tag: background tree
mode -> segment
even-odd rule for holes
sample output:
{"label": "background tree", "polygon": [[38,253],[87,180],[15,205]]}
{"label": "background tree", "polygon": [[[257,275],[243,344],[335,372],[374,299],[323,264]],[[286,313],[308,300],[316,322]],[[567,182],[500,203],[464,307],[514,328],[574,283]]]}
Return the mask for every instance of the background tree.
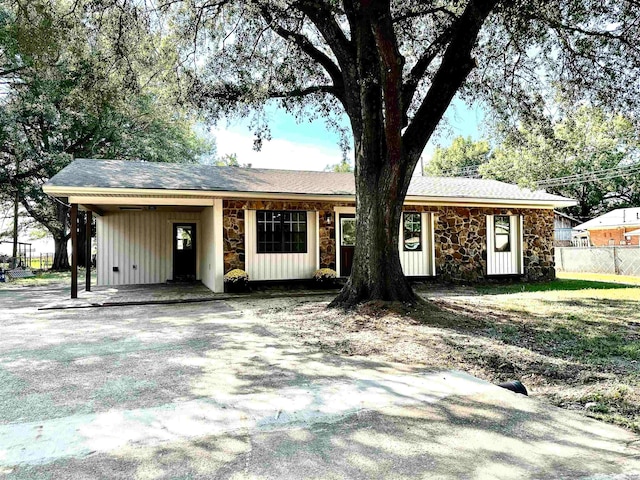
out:
{"label": "background tree", "polygon": [[246,168],[251,168],[252,165],[249,163],[245,163],[241,164],[238,159],[236,154],[234,153],[232,154],[225,154],[220,157],[216,158],[213,163],[216,166],[226,166]]}
{"label": "background tree", "polygon": [[353,166],[352,166],[345,157],[341,162],[331,165],[327,165],[324,170],[327,171],[341,173],[352,173],[354,170]]}
{"label": "background tree", "polygon": [[[270,99],[277,99],[283,107],[300,115],[322,116],[338,123],[338,115],[345,112],[353,135],[357,217],[357,240],[351,277],[332,305],[351,306],[370,299],[413,301],[417,300],[402,272],[398,251],[398,232],[403,200],[417,162],[453,97],[484,101],[499,115],[508,116],[517,111],[533,111],[547,99],[551,86],[560,85],[564,95],[576,103],[581,99],[629,110],[638,109],[640,56],[637,41],[640,35],[636,1],[556,0],[474,0],[429,2],[350,0],[232,1],[214,0],[201,3],[166,2],[160,9],[173,17],[171,24],[180,28],[188,54],[196,47],[194,67],[188,72],[192,98],[214,118],[258,110]],[[258,140],[267,132],[258,114],[257,128]]]}
{"label": "background tree", "polygon": [[[615,113],[608,113],[600,108],[583,106],[576,109],[567,109],[556,120],[538,118],[535,122],[523,123],[517,128],[508,130],[492,154],[490,160],[478,168],[484,178],[493,178],[533,188],[540,184],[549,192],[576,199],[579,205],[568,210],[571,214],[585,220],[619,207],[640,205],[640,193],[637,188],[640,183],[640,132],[629,117]],[[565,179],[549,183],[549,179]]]}
{"label": "background tree", "polygon": [[68,268],[67,243],[69,236],[69,206],[63,202],[44,195],[41,188],[45,181],[76,157],[142,159],[149,161],[194,161],[212,147],[191,132],[192,118],[173,101],[176,95],[169,73],[178,58],[174,46],[165,42],[146,25],[139,23],[135,8],[93,11],[88,3],[26,1],[3,5],[0,17],[1,69],[6,81],[0,117],[0,190],[6,195],[18,198],[29,214],[49,230],[55,241],[54,269]]}
{"label": "background tree", "polygon": [[454,138],[452,144],[448,147],[436,146],[433,156],[424,169],[425,175],[438,176],[464,176],[470,173],[474,173],[480,165],[484,164],[489,160],[490,148],[488,141],[484,140],[473,141],[470,137],[465,137],[459,136]]}

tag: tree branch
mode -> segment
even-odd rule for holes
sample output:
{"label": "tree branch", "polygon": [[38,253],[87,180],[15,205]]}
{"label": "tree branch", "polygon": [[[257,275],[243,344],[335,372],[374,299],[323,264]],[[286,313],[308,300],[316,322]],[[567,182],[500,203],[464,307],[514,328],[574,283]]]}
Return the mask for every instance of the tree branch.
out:
{"label": "tree branch", "polygon": [[26,68],[26,66],[20,66],[16,67],[8,68],[4,70],[0,70],[0,77],[2,77],[16,73]]}
{"label": "tree branch", "polygon": [[322,93],[331,94],[339,97],[335,87],[331,85],[322,85],[318,86],[313,86],[301,89],[296,89],[288,91],[270,91],[267,95],[271,98],[281,98],[302,97],[318,93]]}
{"label": "tree branch", "polygon": [[272,14],[267,9],[263,7],[261,13],[264,19],[271,29],[278,35],[284,39],[293,42],[298,48],[323,67],[334,83],[335,91],[333,93],[340,98],[344,90],[344,85],[342,73],[338,67],[329,56],[314,46],[310,40],[303,34],[284,28],[275,21]]}
{"label": "tree branch", "polygon": [[307,16],[315,26],[333,52],[343,72],[350,71],[355,62],[355,52],[353,44],[348,40],[336,20],[332,12],[326,3],[310,0],[300,0],[294,3],[295,7]]}
{"label": "tree branch", "polygon": [[480,28],[499,0],[472,0],[468,5],[458,21],[449,44],[443,56],[442,62],[434,78],[430,88],[403,136],[403,142],[406,154],[416,162],[454,96],[475,66],[475,62],[471,57],[471,52],[476,43]]}
{"label": "tree branch", "polygon": [[444,7],[434,7],[429,9],[412,12],[403,14],[393,18],[392,21],[394,23],[399,23],[403,21],[427,15],[432,15],[436,13],[444,13],[450,17],[455,21],[458,17],[452,11]]}
{"label": "tree branch", "polygon": [[406,122],[406,116],[420,81],[433,61],[441,51],[441,50],[451,39],[455,30],[451,25],[432,42],[415,64],[405,79],[402,95],[403,107],[403,112],[405,116],[405,124]]}

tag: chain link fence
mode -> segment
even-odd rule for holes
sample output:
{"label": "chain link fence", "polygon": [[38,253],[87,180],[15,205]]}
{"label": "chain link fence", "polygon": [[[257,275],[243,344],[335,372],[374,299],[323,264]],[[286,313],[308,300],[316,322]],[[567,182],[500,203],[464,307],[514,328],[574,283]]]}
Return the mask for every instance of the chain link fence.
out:
{"label": "chain link fence", "polygon": [[562,272],[596,273],[635,276],[640,276],[640,248],[637,246],[609,246],[605,247],[555,247],[555,254],[556,270]]}

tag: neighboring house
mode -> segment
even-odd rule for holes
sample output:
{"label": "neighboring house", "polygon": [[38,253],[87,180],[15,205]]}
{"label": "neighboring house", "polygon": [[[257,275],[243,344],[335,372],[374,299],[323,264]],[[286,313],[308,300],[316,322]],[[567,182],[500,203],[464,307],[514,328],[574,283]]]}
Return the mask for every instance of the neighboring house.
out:
{"label": "neighboring house", "polygon": [[577,232],[574,236],[577,238],[587,238],[590,246],[598,246],[639,245],[640,236],[638,232],[640,229],[640,207],[622,208],[614,210],[590,220],[575,227]]}
{"label": "neighboring house", "polygon": [[[234,268],[244,269],[255,281],[309,279],[317,268],[334,268],[341,277],[349,276],[355,242],[355,185],[353,174],[343,173],[213,167],[194,164],[163,164],[125,161],[84,159],[75,161],[51,179],[42,189],[50,195],[67,198],[70,203],[97,214],[97,277],[99,285],[148,284],[184,279],[198,279],[215,292],[223,291],[223,274]],[[444,281],[477,281],[496,276],[520,276],[529,280],[551,279],[555,276],[553,252],[554,208],[575,205],[573,200],[496,181],[460,178],[414,177],[408,191],[399,236],[400,256],[405,275],[416,277],[436,277]]]}
{"label": "neighboring house", "polygon": [[574,227],[581,223],[581,221],[564,213],[555,210],[554,213],[554,246],[571,246],[572,242],[572,233]]}

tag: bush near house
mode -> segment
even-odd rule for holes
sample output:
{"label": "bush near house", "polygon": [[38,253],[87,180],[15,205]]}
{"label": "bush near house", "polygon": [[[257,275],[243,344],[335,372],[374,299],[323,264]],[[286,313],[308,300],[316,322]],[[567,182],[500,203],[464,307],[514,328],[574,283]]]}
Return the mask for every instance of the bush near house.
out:
{"label": "bush near house", "polygon": [[225,291],[230,293],[234,293],[247,292],[249,289],[248,283],[249,281],[249,275],[244,270],[238,269],[234,269],[224,274],[224,281]]}
{"label": "bush near house", "polygon": [[336,282],[337,274],[335,270],[328,268],[323,268],[315,271],[313,276],[313,280],[316,286],[322,288],[330,288],[335,286]]}

